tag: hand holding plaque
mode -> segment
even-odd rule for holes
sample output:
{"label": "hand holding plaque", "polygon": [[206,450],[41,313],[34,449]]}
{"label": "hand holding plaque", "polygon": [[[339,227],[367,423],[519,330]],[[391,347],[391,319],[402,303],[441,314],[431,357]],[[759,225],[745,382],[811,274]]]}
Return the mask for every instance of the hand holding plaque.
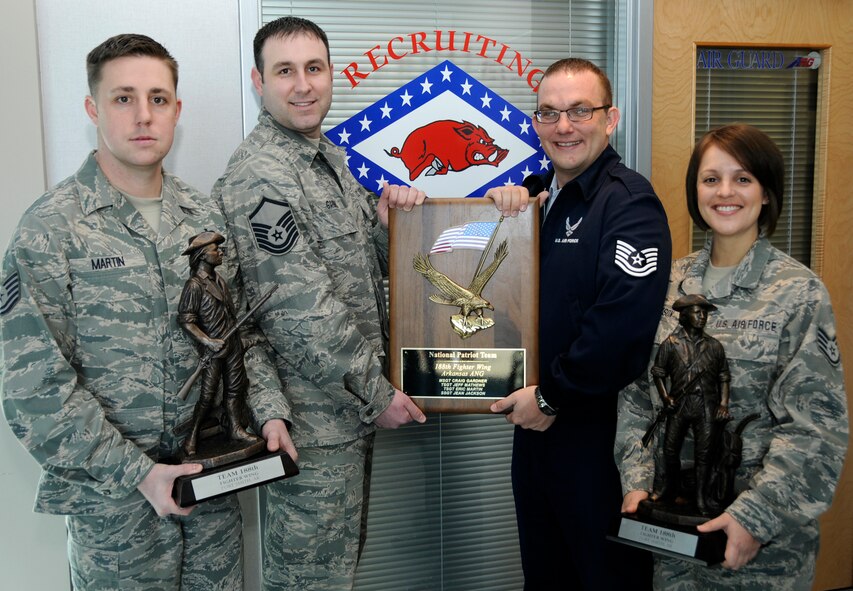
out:
{"label": "hand holding plaque", "polygon": [[179,427],[179,432],[188,431],[178,458],[182,463],[199,463],[205,468],[202,474],[176,478],[173,495],[181,507],[283,478],[299,472],[285,451],[265,455],[266,444],[263,439],[248,432],[249,412],[246,400],[248,379],[244,363],[244,349],[238,329],[273,293],[273,288],[239,321],[225,281],[217,275],[215,268],[221,264],[223,254],[219,246],[225,239],[221,234],[208,231],[191,238],[189,246],[182,254],[190,257],[191,277],[185,284],[179,304],[178,322],[199,345],[200,360],[197,369],[177,394],[184,400],[198,379],[200,393],[190,423]]}

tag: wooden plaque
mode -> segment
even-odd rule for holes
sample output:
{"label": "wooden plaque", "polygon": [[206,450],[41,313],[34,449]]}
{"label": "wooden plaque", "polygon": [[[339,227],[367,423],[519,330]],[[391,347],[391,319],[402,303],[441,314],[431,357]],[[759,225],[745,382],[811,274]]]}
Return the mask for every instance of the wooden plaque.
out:
{"label": "wooden plaque", "polygon": [[489,406],[496,400],[524,386],[538,383],[539,245],[539,209],[531,199],[531,206],[517,217],[503,218],[490,198],[458,198],[430,199],[410,212],[390,210],[390,362],[391,382],[411,396],[424,412],[490,413]]}

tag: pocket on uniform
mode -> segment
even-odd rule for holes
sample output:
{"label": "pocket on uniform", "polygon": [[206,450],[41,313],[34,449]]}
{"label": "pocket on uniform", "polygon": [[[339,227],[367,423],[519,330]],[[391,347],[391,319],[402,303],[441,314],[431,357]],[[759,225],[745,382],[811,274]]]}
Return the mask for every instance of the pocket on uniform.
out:
{"label": "pocket on uniform", "polygon": [[772,333],[736,333],[729,336],[726,351],[727,358],[764,365],[775,363],[778,354],[779,342],[779,335]]}
{"label": "pocket on uniform", "polygon": [[357,232],[357,227],[349,211],[345,209],[330,209],[317,212],[316,216],[317,222],[316,227],[317,235],[320,240],[334,240]]}
{"label": "pocket on uniform", "polygon": [[68,537],[68,552],[71,571],[72,584],[75,589],[104,588],[119,588],[119,562],[120,553],[114,549],[114,541],[108,538],[112,526],[109,518],[93,516],[74,516],[67,519]]}
{"label": "pocket on uniform", "polygon": [[334,549],[340,544],[345,544],[343,537],[343,525],[345,508],[346,480],[323,478],[323,471],[301,468],[299,474],[292,478],[269,486],[265,492],[267,496],[264,540],[266,548],[264,562],[270,562],[270,569],[282,559],[277,549],[281,548],[287,561],[291,559],[303,564],[313,563],[321,567],[326,564],[328,559],[338,554]]}
{"label": "pocket on uniform", "polygon": [[151,297],[152,284],[144,258],[140,256],[95,256],[90,258],[70,260],[72,291],[75,303],[108,305],[112,303]]}
{"label": "pocket on uniform", "polygon": [[130,409],[105,409],[107,420],[119,431],[124,438],[130,440],[145,453],[150,455],[156,451],[159,446],[161,434],[163,429],[163,412],[160,406]]}
{"label": "pocket on uniform", "polygon": [[71,261],[71,289],[75,305],[78,337],[84,343],[96,341],[90,344],[103,346],[101,341],[104,336],[132,339],[136,331],[147,329],[153,313],[153,305],[151,301],[155,296],[155,290],[145,260],[126,257],[124,267],[96,270],[86,267],[92,265],[91,259],[78,259]]}
{"label": "pocket on uniform", "polygon": [[116,376],[127,378],[128,368],[136,368],[145,361],[139,358],[149,352],[145,348],[152,338],[151,333],[159,307],[154,303],[160,291],[156,289],[143,258],[123,257],[123,265],[112,263],[113,267],[93,269],[95,258],[71,260],[71,287],[75,310],[76,337],[75,354],[83,371],[83,376],[93,390],[110,389]]}
{"label": "pocket on uniform", "polygon": [[337,209],[333,210],[325,210],[317,214],[315,224],[318,246],[323,256],[340,263],[345,263],[348,267],[356,263],[355,256],[363,246],[360,242],[360,238],[357,227],[349,211]]}

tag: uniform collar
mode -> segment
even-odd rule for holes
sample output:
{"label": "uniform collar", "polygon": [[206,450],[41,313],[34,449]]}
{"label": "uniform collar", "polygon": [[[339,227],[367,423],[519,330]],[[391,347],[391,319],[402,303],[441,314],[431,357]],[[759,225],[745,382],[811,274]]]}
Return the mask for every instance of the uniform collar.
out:
{"label": "uniform collar", "polygon": [[754,243],[750,250],[735,270],[733,274],[733,284],[746,289],[754,289],[758,286],[766,265],[771,257],[772,247],[768,239],[762,234]]}
{"label": "uniform collar", "polygon": [[119,202],[124,200],[120,193],[107,180],[95,157],[96,152],[94,149],[89,155],[75,175],[75,180],[78,185],[82,210],[85,215],[89,215],[95,211],[107,207],[115,207]]}
{"label": "uniform collar", "polygon": [[258,116],[259,124],[276,131],[291,141],[292,148],[300,155],[312,160],[319,155],[325,160],[340,179],[346,164],[345,151],[329,140],[325,135],[321,133],[319,144],[315,144],[302,134],[281,125],[267,110],[262,108]]}
{"label": "uniform collar", "polygon": [[[95,155],[96,151],[92,151],[74,177],[79,189],[82,212],[87,215],[104,208],[113,208],[117,216],[125,226],[145,234],[150,230],[138,210],[109,181],[98,164]],[[193,211],[197,206],[184,189],[180,189],[174,176],[163,171],[161,224],[160,235],[166,235],[184,219],[186,211]]]}
{"label": "uniform collar", "polygon": [[[762,275],[772,253],[772,247],[768,239],[762,234],[753,244],[750,249],[734,270],[731,276],[731,287],[737,287],[752,290],[758,286]],[[702,294],[702,280],[706,270],[710,263],[710,252],[713,238],[709,238],[691,266],[688,270],[681,286],[682,294]],[[727,297],[731,292],[707,294],[713,297]]]}
{"label": "uniform collar", "polygon": [[[617,152],[608,144],[596,160],[580,175],[562,187],[561,188],[560,195],[565,191],[567,187],[577,187],[573,190],[579,190],[582,197],[586,202],[595,197],[599,189],[607,178],[607,172],[620,162],[621,158]],[[546,178],[545,186],[550,186],[555,176],[555,172],[552,167]]]}

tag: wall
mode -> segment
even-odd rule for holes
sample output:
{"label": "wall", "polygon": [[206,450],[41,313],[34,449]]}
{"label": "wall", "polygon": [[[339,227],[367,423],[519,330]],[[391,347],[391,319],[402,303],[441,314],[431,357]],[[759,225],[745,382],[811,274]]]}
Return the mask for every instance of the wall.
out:
{"label": "wall", "polygon": [[131,32],[149,35],[164,45],[179,63],[178,93],[184,104],[172,149],[164,166],[201,191],[207,192],[224,168],[234,148],[242,139],[242,80],[238,3],[227,0],[184,0],[178,3],[165,0],[124,0],[120,11],[115,9],[116,4],[107,0],[36,0],[40,62],[46,65],[41,72],[45,135],[45,151],[48,185],[52,184],[75,172],[85,156],[96,144],[95,129],[84,112],[83,101],[87,93],[84,56],[96,45],[113,34]]}
{"label": "wall", "polygon": [[[38,72],[38,62],[34,5],[30,2],[4,3],[0,20],[0,70],[4,82],[0,102],[0,174],[4,185],[0,192],[3,214],[0,218],[0,241],[4,252],[17,220],[32,200],[45,190],[45,182]],[[32,514],[33,499],[39,471],[37,465],[18,443],[5,421],[0,421],[0,500],[3,518],[3,534],[0,538],[0,569],[4,589],[69,589],[68,575],[64,557],[64,523],[62,518]]]}

